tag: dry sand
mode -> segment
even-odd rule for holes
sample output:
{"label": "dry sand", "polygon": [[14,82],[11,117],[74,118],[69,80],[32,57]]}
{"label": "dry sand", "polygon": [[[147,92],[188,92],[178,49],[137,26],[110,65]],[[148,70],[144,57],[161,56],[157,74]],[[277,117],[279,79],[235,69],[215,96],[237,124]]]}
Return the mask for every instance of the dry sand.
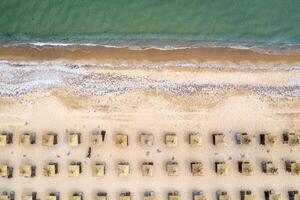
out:
{"label": "dry sand", "polygon": [[[282,144],[281,135],[284,130],[300,132],[300,110],[299,85],[300,73],[298,69],[290,70],[291,63],[299,63],[299,55],[288,61],[281,55],[278,63],[289,63],[286,69],[274,70],[275,64],[266,60],[260,61],[268,63],[269,70],[216,69],[182,68],[139,68],[77,67],[64,66],[63,70],[37,66],[30,66],[24,62],[20,65],[9,66],[10,71],[5,69],[0,76],[2,96],[0,102],[0,129],[15,132],[15,144],[0,149],[0,162],[7,161],[15,167],[15,175],[13,179],[0,178],[0,190],[16,190],[18,200],[22,194],[31,191],[37,191],[40,198],[50,191],[55,190],[60,191],[63,200],[74,191],[83,191],[87,200],[91,199],[97,191],[107,191],[110,199],[116,199],[120,191],[132,191],[134,199],[141,199],[144,190],[152,190],[156,192],[158,199],[166,199],[167,191],[178,190],[184,199],[191,199],[192,190],[202,190],[207,193],[208,199],[214,199],[216,190],[227,190],[233,199],[239,199],[239,189],[250,189],[259,199],[263,199],[263,190],[274,189],[287,199],[287,189],[300,189],[299,177],[292,176],[284,170],[284,159],[294,159],[299,161],[299,147],[292,149]],[[93,148],[91,159],[85,158],[90,144],[89,135],[96,127],[107,131],[107,141],[103,147]],[[38,144],[28,148],[17,146],[18,135],[25,131],[36,131],[38,135]],[[276,146],[268,148],[258,145],[258,135],[262,130],[277,134],[280,140]],[[59,135],[59,144],[53,149],[41,147],[40,135],[47,131],[56,131]],[[77,148],[68,148],[65,142],[66,130],[83,132],[83,143]],[[56,177],[48,178],[42,176],[41,171],[43,164],[49,161],[59,161],[60,174]],[[237,172],[237,163],[240,159],[256,162],[254,176],[246,177]],[[247,148],[235,144],[234,135],[236,131],[245,131],[255,137],[253,144]],[[18,166],[27,162],[37,165],[37,176],[31,179],[19,177]],[[267,159],[273,161],[279,166],[279,176],[266,176],[261,172],[260,162]],[[68,178],[67,173],[67,164],[73,160],[83,161],[83,174],[77,178]],[[187,134],[191,131],[198,131],[204,135],[203,147],[196,149],[190,147],[187,142]],[[117,178],[115,169],[117,161],[130,161],[132,172],[128,178]],[[173,157],[179,162],[180,172],[179,177],[168,177],[164,169],[165,162]],[[217,176],[212,169],[215,160],[227,160],[230,164],[229,175],[224,177]],[[92,178],[90,166],[97,161],[104,161],[107,165],[107,175],[102,178]],[[113,135],[118,132],[127,133],[130,137],[130,146],[125,149],[118,149],[113,143]],[[149,149],[138,145],[138,135],[141,131],[155,134],[155,145]],[[167,132],[176,132],[179,136],[179,148],[167,149],[163,143],[163,135]],[[140,166],[141,162],[150,160],[157,164],[154,177],[141,177]],[[220,131],[226,134],[229,143],[227,147],[213,147],[211,140],[211,133]],[[189,165],[190,161],[200,161],[204,163],[205,175],[201,177],[191,177]],[[51,74],[50,78],[60,77],[60,84],[45,84],[45,87],[33,87],[42,74]],[[0,57],[5,60],[16,58],[14,54],[8,56],[2,52]],[[78,61],[67,58],[65,61],[74,66]],[[253,62],[251,55],[248,60],[252,60],[250,66],[260,65],[261,62]],[[29,60],[36,57],[27,56],[26,59],[19,57],[13,60]],[[20,89],[20,93],[15,97],[11,92]],[[239,65],[242,63],[231,60],[230,62]],[[144,60],[135,58],[134,62]],[[61,54],[58,60],[64,59]],[[110,60],[117,59],[113,55]],[[155,62],[150,61],[145,58],[145,62]]]}

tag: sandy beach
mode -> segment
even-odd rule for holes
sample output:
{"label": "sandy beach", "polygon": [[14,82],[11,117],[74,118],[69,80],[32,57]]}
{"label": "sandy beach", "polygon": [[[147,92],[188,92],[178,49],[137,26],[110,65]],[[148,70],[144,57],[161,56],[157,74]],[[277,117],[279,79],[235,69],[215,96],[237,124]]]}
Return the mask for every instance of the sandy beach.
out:
{"label": "sandy beach", "polygon": [[[284,160],[289,159],[299,161],[299,147],[291,148],[282,143],[282,133],[286,131],[300,133],[300,55],[285,55],[263,54],[247,50],[223,49],[192,49],[167,51],[159,50],[140,50],[76,47],[57,48],[51,47],[1,47],[0,52],[1,65],[0,70],[0,131],[13,131],[15,140],[13,145],[0,148],[0,162],[7,162],[15,168],[14,178],[10,179],[0,178],[0,190],[14,190],[17,194],[17,199],[26,192],[37,191],[40,199],[49,191],[60,191],[63,200],[75,191],[83,191],[86,199],[92,199],[97,191],[107,191],[109,199],[116,199],[120,191],[130,191],[133,195],[133,200],[142,198],[144,191],[154,190],[158,199],[166,199],[168,191],[178,190],[183,199],[192,199],[192,190],[203,190],[209,199],[215,199],[215,190],[226,190],[233,199],[239,199],[239,190],[252,190],[258,199],[263,199],[263,190],[273,189],[282,194],[282,199],[287,199],[287,191],[293,189],[300,190],[299,177],[291,175],[284,170]],[[90,141],[90,133],[96,128],[107,131],[107,140],[102,147],[92,149],[92,155],[90,159],[86,157]],[[35,131],[38,136],[38,143],[31,147],[19,147],[17,136],[25,131]],[[53,149],[41,146],[40,136],[47,131],[53,131],[59,134],[59,144]],[[22,163],[31,163],[37,165],[37,177],[24,179],[18,175],[18,166]],[[70,148],[64,143],[67,131],[79,131],[83,134],[82,143],[78,148]],[[49,161],[58,161],[60,172],[57,177],[47,178],[42,175],[42,165]],[[73,160],[80,160],[83,164],[83,173],[77,178],[68,178],[67,173],[67,164]],[[259,146],[259,132],[270,132],[278,136],[278,143],[272,147]],[[279,168],[279,174],[275,176],[267,176],[262,173],[260,163],[264,160],[272,160]],[[238,173],[237,164],[241,160],[255,162],[254,175],[247,177]],[[237,131],[249,132],[254,141],[250,146],[237,146],[233,137]],[[91,164],[97,161],[104,161],[107,165],[107,174],[102,178],[91,177]],[[165,169],[165,162],[173,158],[179,162],[180,174],[177,178],[167,176]],[[130,145],[125,149],[118,149],[114,144],[113,138],[115,133],[129,133]],[[179,147],[172,149],[166,148],[162,138],[166,132],[175,132],[179,137]],[[116,176],[116,164],[120,161],[129,161],[132,171],[128,178],[121,178]],[[155,141],[153,147],[146,148],[139,145],[137,135],[143,132],[154,133]],[[154,177],[142,177],[139,165],[144,161],[152,161],[156,164]],[[203,146],[195,149],[188,146],[188,136],[189,132],[200,132],[203,136]],[[217,176],[213,169],[216,160],[228,161],[230,169],[228,176]],[[216,147],[212,145],[211,136],[213,132],[222,132],[226,135],[228,143],[227,147]],[[191,176],[189,165],[190,161],[201,161],[204,165],[204,176],[196,177]]]}

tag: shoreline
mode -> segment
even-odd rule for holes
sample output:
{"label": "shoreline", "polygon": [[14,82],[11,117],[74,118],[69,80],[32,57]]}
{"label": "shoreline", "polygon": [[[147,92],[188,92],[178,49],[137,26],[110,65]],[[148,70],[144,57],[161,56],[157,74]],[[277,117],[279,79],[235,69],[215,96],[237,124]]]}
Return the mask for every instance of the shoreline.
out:
{"label": "shoreline", "polygon": [[94,62],[95,64],[114,60],[117,64],[118,61],[137,61],[157,63],[158,62],[173,62],[184,61],[192,63],[199,63],[214,62],[218,64],[226,63],[242,65],[263,65],[267,66],[282,65],[287,65],[291,66],[296,65],[300,65],[300,54],[284,55],[259,53],[246,49],[216,48],[198,48],[186,49],[164,50],[155,49],[135,50],[124,48],[112,48],[96,46],[68,46],[64,47],[50,46],[44,46],[40,47],[36,46],[27,46],[3,47],[0,47],[0,60],[25,61],[43,61],[64,60],[71,63],[79,62]]}

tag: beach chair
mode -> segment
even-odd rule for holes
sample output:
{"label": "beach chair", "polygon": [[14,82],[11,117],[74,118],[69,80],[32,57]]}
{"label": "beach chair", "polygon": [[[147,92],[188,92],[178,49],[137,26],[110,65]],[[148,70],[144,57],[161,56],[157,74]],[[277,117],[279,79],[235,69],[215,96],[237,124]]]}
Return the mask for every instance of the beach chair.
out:
{"label": "beach chair", "polygon": [[67,135],[67,142],[70,148],[71,147],[77,147],[81,142],[81,133],[76,132],[72,133],[74,132],[70,133]]}
{"label": "beach chair", "polygon": [[240,194],[241,200],[256,200],[255,194],[254,196],[250,190],[243,190],[239,192],[241,193]]}
{"label": "beach chair", "polygon": [[129,176],[130,172],[130,166],[128,162],[120,162],[122,163],[118,163],[117,168],[117,175],[120,177],[125,177]]}
{"label": "beach chair", "polygon": [[174,192],[169,192],[168,195],[168,200],[181,200],[181,197],[178,191],[172,191]]}
{"label": "beach chair", "polygon": [[56,133],[46,133],[48,134],[44,134],[42,137],[42,145],[48,147],[52,147],[56,145],[57,143],[57,141],[58,137]]}
{"label": "beach chair", "polygon": [[281,195],[276,193],[274,190],[268,190],[264,191],[265,200],[280,200],[281,199]]}
{"label": "beach chair", "polygon": [[107,200],[107,193],[105,192],[98,192],[96,195],[95,200]]}
{"label": "beach chair", "polygon": [[140,143],[142,146],[146,146],[150,147],[153,146],[154,141],[154,137],[153,134],[146,133],[142,133],[141,135],[140,133]]}
{"label": "beach chair", "polygon": [[270,133],[261,133],[260,136],[260,144],[266,146],[273,146],[276,142],[277,141],[277,137],[274,135]]}
{"label": "beach chair", "polygon": [[298,190],[291,190],[293,191],[288,191],[288,200],[300,200],[300,195]]}
{"label": "beach chair", "polygon": [[14,191],[6,192],[8,191],[4,191],[0,192],[0,200],[15,200],[15,192]]}
{"label": "beach chair", "polygon": [[131,200],[131,193],[129,192],[121,192],[119,196],[119,200]]}
{"label": "beach chair", "polygon": [[166,163],[166,167],[167,175],[170,176],[178,176],[179,174],[179,167],[178,162],[174,161],[169,161]]}
{"label": "beach chair", "polygon": [[1,177],[5,177],[9,179],[13,177],[13,167],[9,166],[5,164],[0,164],[0,175]]}
{"label": "beach chair", "polygon": [[142,165],[142,176],[153,176],[154,172],[154,163],[152,162],[143,162]]}
{"label": "beach chair", "polygon": [[29,146],[35,144],[36,144],[36,133],[24,133],[20,135],[19,138],[19,145],[22,146]]}
{"label": "beach chair", "polygon": [[0,134],[0,146],[6,146],[7,144],[7,135],[3,134]]}
{"label": "beach chair", "polygon": [[4,191],[2,192],[0,192],[0,200],[10,200],[10,197],[8,192]]}
{"label": "beach chair", "polygon": [[189,136],[189,143],[191,147],[198,147],[202,146],[202,135],[199,133],[190,133]]}
{"label": "beach chair", "polygon": [[226,138],[225,134],[221,133],[216,133],[212,135],[213,141],[213,145],[218,146],[225,146],[227,145]]}
{"label": "beach chair", "polygon": [[242,133],[236,133],[236,143],[240,145],[247,145],[251,144],[252,140],[250,136],[249,137],[248,133],[244,132]]}
{"label": "beach chair", "polygon": [[155,200],[155,192],[153,191],[146,191],[145,193],[144,191],[144,196],[143,200]]}
{"label": "beach chair", "polygon": [[300,163],[295,162],[297,161],[286,160],[285,163],[286,171],[291,173],[291,175],[296,176],[300,175]]}
{"label": "beach chair", "polygon": [[58,175],[58,163],[54,162],[50,162],[46,165],[44,165],[43,170],[43,175],[46,177],[54,177],[57,173]]}
{"label": "beach chair", "polygon": [[69,200],[83,200],[83,193],[81,192],[76,192],[72,194],[69,198]]}
{"label": "beach chair", "polygon": [[105,140],[106,131],[104,130],[100,130],[102,131],[95,130],[97,131],[93,131],[92,134],[91,138],[92,144],[92,145],[97,146],[102,146]]}
{"label": "beach chair", "polygon": [[231,198],[226,191],[217,191],[216,194],[217,200],[231,200]]}
{"label": "beach chair", "polygon": [[49,194],[45,196],[45,200],[60,200],[60,193],[58,192],[53,192],[49,193]]}
{"label": "beach chair", "polygon": [[204,193],[205,192],[199,191],[193,191],[193,200],[206,200],[207,199]]}
{"label": "beach chair", "polygon": [[128,146],[129,146],[129,136],[126,134],[116,134],[115,138],[115,142],[116,146],[120,148],[124,148]]}
{"label": "beach chair", "polygon": [[78,177],[82,172],[82,166],[81,162],[78,162],[74,161],[70,163],[68,167],[68,176],[71,177]]}
{"label": "beach chair", "polygon": [[37,200],[37,192],[32,192],[31,194],[27,194],[22,196],[22,200]]}
{"label": "beach chair", "polygon": [[238,164],[238,171],[243,175],[248,176],[252,176],[253,174],[253,167],[252,163],[245,161],[239,161]]}
{"label": "beach chair", "polygon": [[0,147],[3,146],[3,147],[9,144],[13,144],[13,133],[7,132],[3,132],[1,133],[0,134]]}
{"label": "beach chair", "polygon": [[216,162],[215,163],[215,172],[219,175],[223,176],[227,175],[229,170],[228,168],[229,168],[227,163],[224,161],[218,161]]}
{"label": "beach chair", "polygon": [[190,167],[191,165],[191,172],[193,176],[202,176],[203,174],[203,164],[200,162],[191,162]]}
{"label": "beach chair", "polygon": [[168,133],[166,134],[165,135],[165,143],[168,148],[173,148],[178,146],[178,138],[176,134],[172,133]]}
{"label": "beach chair", "polygon": [[7,177],[8,175],[8,165],[4,164],[0,164],[0,176],[3,177]]}
{"label": "beach chair", "polygon": [[93,165],[92,168],[92,175],[95,177],[103,177],[105,174],[105,163],[97,163]]}
{"label": "beach chair", "polygon": [[261,164],[262,168],[262,172],[266,174],[267,175],[277,175],[278,173],[278,169],[274,164],[272,161],[263,161]]}
{"label": "beach chair", "polygon": [[299,146],[300,144],[300,134],[292,133],[283,133],[283,144],[287,144],[292,147],[295,146]]}
{"label": "beach chair", "polygon": [[32,165],[28,165],[24,164],[26,165],[20,165],[19,169],[19,173],[21,177],[30,178],[28,177],[32,178],[35,177],[36,173],[36,166]]}

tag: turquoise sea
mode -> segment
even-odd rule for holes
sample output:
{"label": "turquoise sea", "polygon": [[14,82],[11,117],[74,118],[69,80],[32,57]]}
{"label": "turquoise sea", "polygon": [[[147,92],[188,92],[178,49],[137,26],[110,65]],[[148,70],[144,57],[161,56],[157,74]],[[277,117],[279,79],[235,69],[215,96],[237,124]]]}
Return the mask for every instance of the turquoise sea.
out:
{"label": "turquoise sea", "polygon": [[138,46],[145,47],[149,46],[164,47],[191,47],[205,45],[221,46],[225,45],[240,46],[274,46],[282,48],[294,46],[298,47],[300,43],[300,0],[0,0],[0,40],[2,44],[13,43],[54,43],[58,44],[73,43],[85,43],[118,46]]}

